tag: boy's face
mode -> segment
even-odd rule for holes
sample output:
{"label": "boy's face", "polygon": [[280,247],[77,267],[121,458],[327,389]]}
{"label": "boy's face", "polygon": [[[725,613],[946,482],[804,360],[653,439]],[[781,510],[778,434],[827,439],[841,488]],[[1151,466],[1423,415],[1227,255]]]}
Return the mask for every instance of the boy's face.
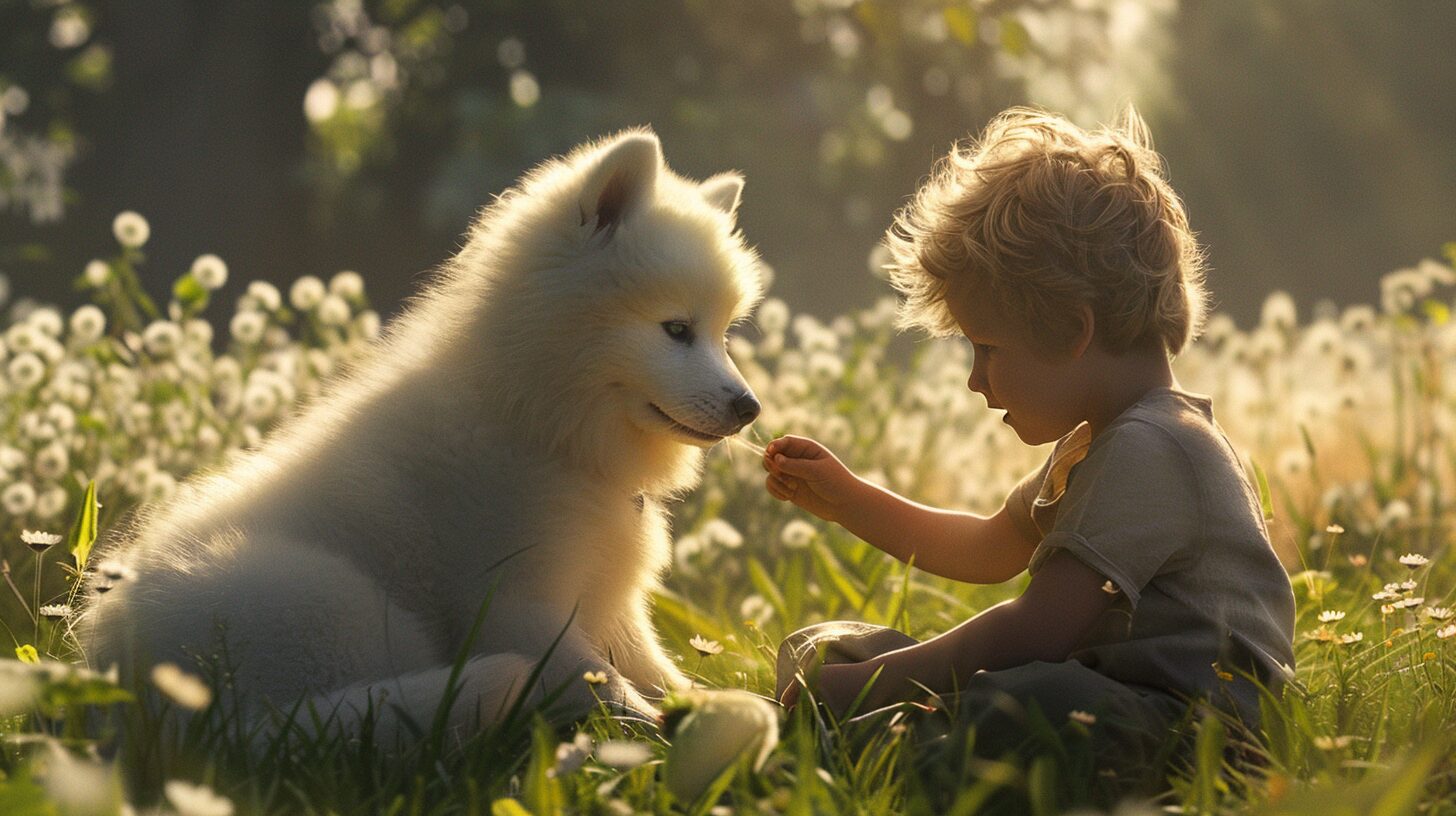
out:
{"label": "boy's face", "polygon": [[973,345],[973,365],[967,387],[985,397],[989,408],[1006,411],[1003,419],[1026,444],[1035,445],[1055,441],[1069,432],[1085,419],[1085,386],[1080,357],[1067,353],[1052,355],[1033,346],[1024,336],[1029,333],[1011,322],[990,299],[963,282],[953,281],[946,295],[946,305],[965,336]]}

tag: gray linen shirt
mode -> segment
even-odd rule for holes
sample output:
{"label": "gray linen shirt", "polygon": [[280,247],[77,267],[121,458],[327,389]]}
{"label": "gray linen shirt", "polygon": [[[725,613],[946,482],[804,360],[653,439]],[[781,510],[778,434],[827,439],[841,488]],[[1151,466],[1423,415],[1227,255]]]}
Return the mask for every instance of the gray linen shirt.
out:
{"label": "gray linen shirt", "polygon": [[1249,674],[1276,691],[1293,671],[1294,598],[1288,576],[1272,549],[1257,498],[1228,439],[1214,420],[1210,398],[1162,387],[1143,396],[1093,440],[1085,423],[1057,442],[1045,465],[1024,479],[1009,495],[1005,506],[1014,522],[1039,542],[1028,567],[1033,575],[1053,552],[1064,549],[1107,578],[1117,590],[1117,600],[1076,647],[1070,657],[1109,677],[1130,685],[1164,689],[1185,697],[1203,696],[1257,723],[1259,692],[1244,678]]}

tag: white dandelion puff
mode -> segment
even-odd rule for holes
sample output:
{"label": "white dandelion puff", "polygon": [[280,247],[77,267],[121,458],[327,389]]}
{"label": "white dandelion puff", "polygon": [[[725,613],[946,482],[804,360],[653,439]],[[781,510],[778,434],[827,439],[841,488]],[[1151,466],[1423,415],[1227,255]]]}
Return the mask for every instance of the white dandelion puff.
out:
{"label": "white dandelion puff", "polygon": [[640,766],[651,759],[651,750],[645,743],[625,740],[606,740],[598,746],[595,753],[598,761],[618,770],[629,770]]}
{"label": "white dandelion puff", "polygon": [[152,681],[161,692],[182,707],[197,711],[205,710],[212,702],[212,690],[199,678],[182,670],[173,663],[159,663],[153,667],[151,674]]}
{"label": "white dandelion puff", "polygon": [[179,780],[170,780],[164,786],[166,798],[178,812],[178,816],[233,816],[234,806],[230,800],[216,793],[210,788],[204,785],[195,785]]}
{"label": "white dandelion puff", "polygon": [[150,228],[146,219],[138,213],[131,211],[123,211],[114,218],[113,225],[113,233],[119,243],[123,246],[129,248],[139,248],[147,242],[150,234]]}
{"label": "white dandelion puff", "polygon": [[295,308],[301,311],[311,311],[323,301],[327,291],[325,285],[319,278],[312,276],[304,276],[296,280],[289,289],[289,302]]}
{"label": "white dandelion puff", "polygon": [[91,260],[84,269],[83,276],[86,283],[94,288],[100,288],[104,286],[110,281],[112,273],[111,266],[103,260]]}
{"label": "white dandelion puff", "polygon": [[219,289],[226,283],[228,276],[228,268],[225,262],[215,254],[205,254],[195,259],[190,269],[190,273],[200,286],[209,291]]}

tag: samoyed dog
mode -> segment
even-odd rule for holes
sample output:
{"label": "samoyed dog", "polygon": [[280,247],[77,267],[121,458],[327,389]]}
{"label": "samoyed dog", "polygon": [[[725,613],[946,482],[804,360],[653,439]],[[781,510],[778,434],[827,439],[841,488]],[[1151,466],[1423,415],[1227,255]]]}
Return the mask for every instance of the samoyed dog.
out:
{"label": "samoyed dog", "polygon": [[[495,720],[521,695],[585,711],[598,696],[635,712],[653,713],[652,699],[688,683],[654,633],[649,598],[671,558],[665,500],[695,486],[705,450],[751,423],[761,408],[725,350],[725,334],[760,298],[760,267],[734,225],[743,179],[731,172],[697,183],[669,171],[654,133],[636,129],[542,164],[481,212],[463,248],[391,326],[374,351],[250,454],[188,482],[169,504],[150,510],[102,550],[135,573],[92,602],[80,629],[90,663],[139,677],[161,660],[195,667],[197,657],[224,655],[238,699],[256,715],[314,711],[356,731],[367,711],[378,717],[376,736],[402,736],[404,719],[428,728],[451,687],[458,691],[447,722],[462,736]],[[458,654],[468,656],[453,687],[449,680]],[[600,672],[606,683],[590,686],[584,673]]]}

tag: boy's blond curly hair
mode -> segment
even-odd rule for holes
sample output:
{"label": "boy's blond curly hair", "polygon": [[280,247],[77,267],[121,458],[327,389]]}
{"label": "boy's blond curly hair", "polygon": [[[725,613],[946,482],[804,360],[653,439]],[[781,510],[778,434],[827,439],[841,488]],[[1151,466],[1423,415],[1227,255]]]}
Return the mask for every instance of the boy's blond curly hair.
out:
{"label": "boy's blond curly hair", "polygon": [[1130,104],[1114,125],[1090,133],[1060,116],[1029,108],[1012,108],[995,117],[976,143],[955,146],[896,219],[885,238],[893,260],[888,266],[892,284],[904,295],[899,323],[941,335],[954,334],[957,326],[943,302],[951,279],[965,277],[1026,329],[1026,337],[1045,351],[1065,346],[1079,326],[1070,316],[1081,303],[1091,306],[1100,343],[1113,354],[1158,343],[1169,356],[1179,353],[1199,332],[1206,308],[1202,257],[1182,203],[1165,178],[1161,157],[1153,151],[1147,126]]}

